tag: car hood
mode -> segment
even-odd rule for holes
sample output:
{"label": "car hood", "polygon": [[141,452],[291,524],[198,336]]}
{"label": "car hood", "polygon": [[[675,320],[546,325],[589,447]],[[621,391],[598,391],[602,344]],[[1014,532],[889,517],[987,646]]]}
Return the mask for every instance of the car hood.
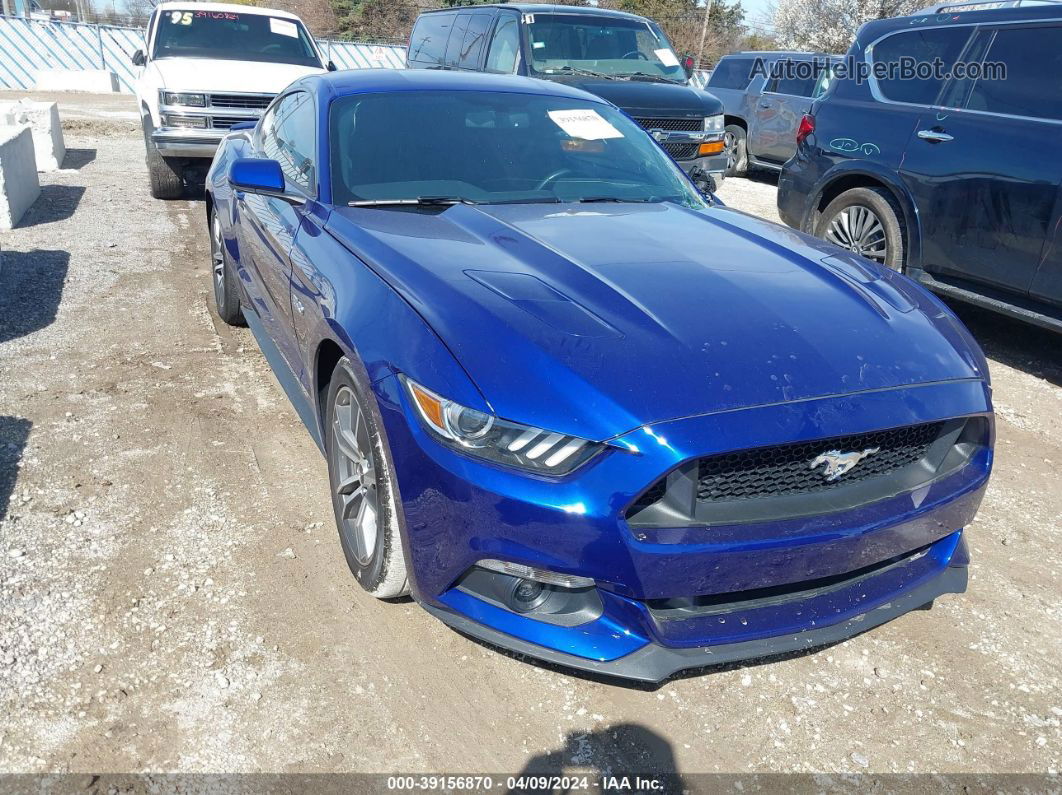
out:
{"label": "car hood", "polygon": [[267,93],[277,94],[292,82],[306,75],[324,73],[324,69],[297,65],[259,62],[190,58],[163,58],[152,62],[152,67],[157,70],[163,85],[167,90],[186,91]]}
{"label": "car hood", "polygon": [[723,112],[722,103],[711,94],[700,89],[683,84],[639,80],[590,78],[574,76],[540,75],[546,79],[581,89],[601,97],[633,116],[667,117],[706,116]]}
{"label": "car hood", "polygon": [[499,416],[600,441],[645,424],[729,409],[953,379],[980,377],[977,354],[970,349],[961,327],[934,298],[907,280],[794,231],[722,207],[693,211],[670,204],[452,206],[441,212],[342,207],[329,215],[328,230],[398,290],[441,337]]}

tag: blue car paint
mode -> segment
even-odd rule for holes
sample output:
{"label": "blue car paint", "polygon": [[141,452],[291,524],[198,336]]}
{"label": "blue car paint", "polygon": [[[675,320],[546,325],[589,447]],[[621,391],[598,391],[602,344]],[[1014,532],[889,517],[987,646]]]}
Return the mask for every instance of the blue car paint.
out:
{"label": "blue car paint", "polygon": [[[548,205],[453,207],[429,215],[331,206],[325,120],[332,99],[361,91],[433,90],[504,90],[589,98],[562,86],[514,78],[420,71],[346,73],[305,79],[291,87],[314,92],[320,129],[318,195],[299,207],[250,202],[227,183],[234,159],[260,156],[249,133],[230,136],[220,148],[207,180],[209,203],[222,217],[225,244],[254,317],[252,325],[275,369],[290,367],[289,394],[320,438],[320,350],[329,344],[362,361],[373,385],[394,463],[404,521],[404,546],[414,597],[445,620],[498,631],[496,642],[528,644],[541,657],[556,653],[568,664],[626,660],[646,649],[717,649],[829,625],[857,632],[862,615],[910,595],[962,590],[946,573],[967,565],[961,530],[974,516],[991,471],[991,441],[962,468],[925,489],[847,511],[797,520],[736,526],[633,529],[623,520],[625,509],[654,481],[685,461],[718,452],[857,433],[955,417],[984,417],[992,435],[992,406],[984,357],[963,327],[939,301],[906,279],[800,234],[721,207],[695,212],[674,206]],[[549,478],[522,473],[459,454],[426,433],[397,377],[399,372],[467,406],[526,423],[609,442],[608,450],[567,477]],[[600,618],[577,628],[556,627],[488,604],[452,586],[469,567],[483,558],[499,558],[596,579],[605,609]],[[644,600],[753,590],[850,572],[919,549],[925,553],[909,564],[807,602],[717,621],[659,622]],[[557,307],[528,306],[517,295],[531,278],[562,294]],[[261,229],[275,230],[286,219],[292,228],[283,248],[260,254]],[[276,287],[288,278],[287,311]],[[268,277],[258,256],[276,270]]]}

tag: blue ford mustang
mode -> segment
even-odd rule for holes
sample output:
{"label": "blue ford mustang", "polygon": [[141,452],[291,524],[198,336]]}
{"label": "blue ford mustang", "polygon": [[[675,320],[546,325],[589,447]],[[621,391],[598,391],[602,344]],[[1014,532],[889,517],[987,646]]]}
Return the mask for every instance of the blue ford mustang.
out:
{"label": "blue ford mustang", "polygon": [[217,153],[206,184],[216,306],[222,320],[249,325],[326,459],[342,549],[360,585],[382,599],[410,593],[431,613],[458,629],[503,647],[580,669],[654,682],[687,668],[809,648],[851,636],[965,586],[968,557],[962,529],[975,515],[991,469],[994,428],[986,361],[966,330],[940,302],[904,277],[797,232],[728,209],[701,195],[647,134],[610,104],[573,88],[516,77],[437,71],[379,70],[313,76],[294,83],[274,101],[255,129],[230,133]]}

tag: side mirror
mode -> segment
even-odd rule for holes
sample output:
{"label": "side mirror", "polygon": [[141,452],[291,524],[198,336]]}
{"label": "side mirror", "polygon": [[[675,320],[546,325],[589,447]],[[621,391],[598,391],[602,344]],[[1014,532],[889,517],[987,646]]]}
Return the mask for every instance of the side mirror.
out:
{"label": "side mirror", "polygon": [[338,70],[337,65],[331,60],[329,60],[326,66],[327,71],[334,72]]}
{"label": "side mirror", "polygon": [[132,63],[137,66],[144,66],[146,62],[146,58],[144,53],[142,49],[138,49],[132,54],[131,59]]}
{"label": "side mirror", "polygon": [[229,182],[236,189],[251,193],[275,197],[297,204],[305,203],[302,197],[287,192],[283,173],[280,164],[276,160],[253,158],[240,158],[233,162],[229,171]]}
{"label": "side mirror", "polygon": [[251,130],[255,129],[257,125],[257,121],[245,121],[232,124],[228,129],[232,131]]}

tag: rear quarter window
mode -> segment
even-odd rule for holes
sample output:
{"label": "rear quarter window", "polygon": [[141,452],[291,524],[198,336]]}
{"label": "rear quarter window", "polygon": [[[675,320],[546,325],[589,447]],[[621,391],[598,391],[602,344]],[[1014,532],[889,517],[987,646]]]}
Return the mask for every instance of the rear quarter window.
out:
{"label": "rear quarter window", "polygon": [[419,16],[411,35],[408,51],[408,60],[413,63],[424,65],[442,65],[447,44],[456,14],[436,13]]}
{"label": "rear quarter window", "polygon": [[754,60],[750,58],[724,58],[716,66],[707,84],[709,87],[743,90],[747,88],[752,79],[752,73]]}
{"label": "rear quarter window", "polygon": [[951,70],[961,54],[974,28],[970,27],[953,27],[913,30],[889,35],[873,45],[871,56],[876,69],[892,70],[892,75],[883,77],[875,77],[874,81],[883,97],[890,101],[922,105],[935,105],[945,81],[936,73],[923,77],[909,77],[902,74],[903,63],[914,65],[939,63],[944,68],[937,73]]}

